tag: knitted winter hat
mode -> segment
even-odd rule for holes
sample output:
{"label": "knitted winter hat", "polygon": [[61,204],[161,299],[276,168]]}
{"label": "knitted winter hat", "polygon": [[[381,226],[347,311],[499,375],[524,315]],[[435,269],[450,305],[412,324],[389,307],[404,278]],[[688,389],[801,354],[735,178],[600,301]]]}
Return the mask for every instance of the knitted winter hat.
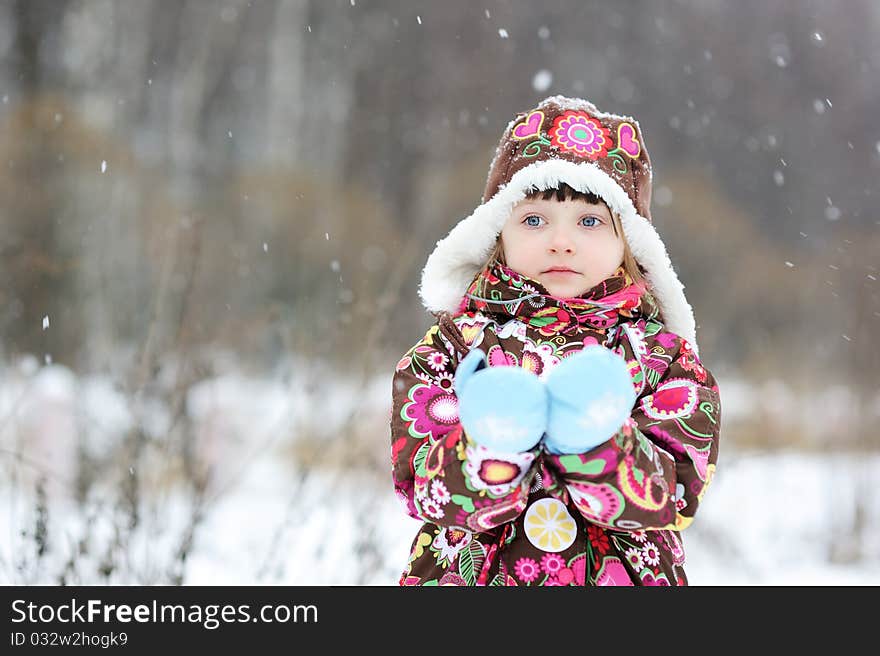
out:
{"label": "knitted winter hat", "polygon": [[514,205],[533,190],[546,190],[564,183],[581,192],[591,192],[601,197],[611,209],[619,215],[625,236],[634,257],[644,270],[649,290],[657,301],[667,329],[687,339],[698,355],[693,313],[663,243],[651,222],[650,207],[652,170],[639,125],[634,118],[600,112],[590,101],[553,95],[541,101],[535,109],[520,113],[507,125],[490,166],[482,201],[472,214],[459,222],[436,246],[423,269],[419,294],[426,308],[432,312],[455,311],[468,285],[486,261]]}

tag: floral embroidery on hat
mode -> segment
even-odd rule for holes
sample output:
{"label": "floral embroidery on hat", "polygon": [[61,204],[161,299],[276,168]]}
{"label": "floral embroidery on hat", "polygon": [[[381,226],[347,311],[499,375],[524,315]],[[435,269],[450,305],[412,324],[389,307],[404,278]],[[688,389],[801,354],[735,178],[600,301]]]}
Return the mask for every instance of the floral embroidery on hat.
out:
{"label": "floral embroidery on hat", "polygon": [[524,157],[534,158],[540,154],[542,145],[548,146],[551,145],[541,130],[545,117],[544,111],[536,110],[530,113],[524,121],[516,125],[511,132],[511,138],[519,140],[532,140],[524,148],[522,153]]}
{"label": "floral embroidery on hat", "polygon": [[523,122],[516,125],[513,130],[511,135],[514,139],[523,140],[530,139],[534,137],[540,136],[541,127],[545,118],[544,112],[540,110],[536,110],[531,112]]}
{"label": "floral embroidery on hat", "polygon": [[610,129],[605,127],[596,119],[584,112],[568,110],[554,120],[550,135],[551,144],[564,151],[571,151],[579,156],[594,160],[608,155],[608,147],[611,143],[610,136]]}
{"label": "floral embroidery on hat", "polygon": [[634,159],[638,158],[641,152],[641,145],[636,136],[636,132],[635,127],[628,123],[623,122],[618,125],[617,138],[618,148],[627,154],[630,158]]}
{"label": "floral embroidery on hat", "polygon": [[612,161],[614,170],[624,175],[627,171],[626,162],[621,154],[622,152],[633,159],[637,159],[641,152],[641,145],[636,136],[636,130],[634,126],[629,123],[623,122],[619,124],[617,131],[617,147],[608,152],[608,156]]}

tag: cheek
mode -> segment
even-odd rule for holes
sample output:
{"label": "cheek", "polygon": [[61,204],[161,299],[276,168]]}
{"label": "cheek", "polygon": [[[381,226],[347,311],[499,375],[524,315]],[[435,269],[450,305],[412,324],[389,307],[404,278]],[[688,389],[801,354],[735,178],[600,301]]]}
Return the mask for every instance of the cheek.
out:
{"label": "cheek", "polygon": [[614,237],[613,232],[611,234],[602,238],[589,240],[582,244],[579,251],[594,265],[604,268],[608,266],[618,266],[623,260],[624,249],[622,243]]}
{"label": "cheek", "polygon": [[503,251],[508,265],[528,259],[537,246],[537,241],[517,234],[510,234],[506,236],[502,232]]}
{"label": "cheek", "polygon": [[623,257],[624,249],[623,242],[609,229],[607,234],[603,235],[603,239],[597,241],[596,245],[609,255],[609,257]]}

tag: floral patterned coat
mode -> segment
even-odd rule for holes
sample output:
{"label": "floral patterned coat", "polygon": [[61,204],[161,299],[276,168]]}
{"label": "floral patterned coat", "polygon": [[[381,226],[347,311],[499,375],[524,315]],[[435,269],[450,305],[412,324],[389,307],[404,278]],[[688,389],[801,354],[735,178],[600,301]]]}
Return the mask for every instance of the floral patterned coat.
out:
{"label": "floral patterned coat", "polygon": [[[441,314],[425,336],[400,359],[393,378],[391,428],[393,485],[408,514],[424,522],[413,540],[409,560],[398,583],[408,585],[686,585],[685,555],[680,534],[692,521],[715,471],[721,417],[718,385],[685,339],[665,330],[655,301],[621,269],[578,299],[553,298],[541,284],[499,265],[475,279],[456,314]],[[612,438],[584,454],[552,455],[538,447],[523,453],[494,452],[471,441],[459,421],[453,379],[456,366],[471,348],[481,348],[492,366],[510,365],[526,367],[542,378],[565,357],[597,342],[622,356],[628,362],[637,398],[630,418]]]}

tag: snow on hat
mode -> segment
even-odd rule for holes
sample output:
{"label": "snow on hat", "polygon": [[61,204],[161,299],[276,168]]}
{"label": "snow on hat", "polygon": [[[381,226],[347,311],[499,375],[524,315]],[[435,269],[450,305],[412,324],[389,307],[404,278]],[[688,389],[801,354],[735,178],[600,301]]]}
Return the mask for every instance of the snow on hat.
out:
{"label": "snow on hat", "polygon": [[518,113],[505,129],[490,166],[481,204],[437,243],[422,272],[419,294],[426,308],[432,312],[455,312],[467,287],[487,260],[514,205],[532,191],[550,189],[565,183],[576,190],[597,194],[619,217],[633,257],[644,270],[649,290],[658,303],[666,328],[687,340],[698,354],[693,313],[662,241],[652,223],[650,211],[652,169],[639,124],[634,118],[600,112],[595,105],[585,99],[551,96],[541,101],[535,109]]}

